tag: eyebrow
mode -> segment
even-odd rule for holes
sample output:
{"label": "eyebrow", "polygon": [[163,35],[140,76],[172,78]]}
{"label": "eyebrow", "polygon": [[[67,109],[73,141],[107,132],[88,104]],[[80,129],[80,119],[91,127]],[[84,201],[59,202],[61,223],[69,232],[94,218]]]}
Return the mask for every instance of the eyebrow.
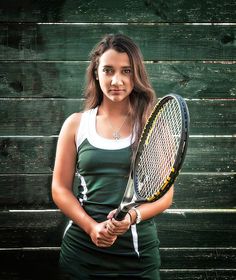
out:
{"label": "eyebrow", "polygon": [[[113,68],[115,68],[111,65],[102,65],[102,67]],[[120,68],[124,69],[131,68],[131,66],[123,66]]]}

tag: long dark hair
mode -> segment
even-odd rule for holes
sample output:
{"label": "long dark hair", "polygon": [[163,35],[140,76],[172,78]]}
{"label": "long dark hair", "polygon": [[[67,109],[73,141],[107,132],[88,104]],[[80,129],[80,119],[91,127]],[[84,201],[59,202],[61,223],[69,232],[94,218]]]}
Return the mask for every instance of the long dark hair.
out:
{"label": "long dark hair", "polygon": [[131,119],[134,126],[135,124],[135,141],[133,147],[135,149],[145,123],[156,100],[156,95],[150,83],[143,61],[143,56],[138,46],[134,43],[132,39],[122,34],[106,35],[95,47],[90,54],[90,63],[87,69],[86,77],[87,81],[85,92],[86,101],[85,102],[85,109],[91,109],[100,105],[103,99],[103,93],[100,87],[99,82],[96,78],[96,73],[99,63],[99,59],[103,53],[110,49],[114,49],[118,52],[127,53],[131,66],[133,75],[132,75],[134,86],[133,90],[129,97],[130,98],[131,112]]}

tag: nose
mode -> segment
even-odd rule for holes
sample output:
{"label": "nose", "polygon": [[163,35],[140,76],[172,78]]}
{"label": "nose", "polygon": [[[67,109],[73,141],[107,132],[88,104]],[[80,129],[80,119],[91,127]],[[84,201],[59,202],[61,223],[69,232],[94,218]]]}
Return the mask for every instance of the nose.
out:
{"label": "nose", "polygon": [[111,85],[122,85],[123,83],[123,81],[121,75],[117,73],[118,74],[115,74],[112,76]]}

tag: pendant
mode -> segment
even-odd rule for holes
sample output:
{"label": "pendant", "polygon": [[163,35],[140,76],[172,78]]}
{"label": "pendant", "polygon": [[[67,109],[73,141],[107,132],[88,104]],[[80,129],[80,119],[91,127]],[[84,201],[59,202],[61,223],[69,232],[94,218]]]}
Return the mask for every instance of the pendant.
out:
{"label": "pendant", "polygon": [[120,138],[120,135],[118,131],[114,131],[116,132],[112,132],[114,133],[112,134],[114,139],[117,140],[121,139]]}

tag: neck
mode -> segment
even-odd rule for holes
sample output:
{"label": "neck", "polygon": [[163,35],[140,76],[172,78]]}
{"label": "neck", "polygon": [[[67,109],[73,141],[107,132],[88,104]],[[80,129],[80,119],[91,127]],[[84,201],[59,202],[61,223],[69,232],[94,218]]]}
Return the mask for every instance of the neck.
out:
{"label": "neck", "polygon": [[111,137],[117,140],[121,138],[128,137],[126,136],[130,134],[130,130],[132,130],[132,126],[130,120],[130,106],[128,102],[128,104],[120,103],[114,103],[111,105],[105,102],[104,102],[99,106],[98,111],[97,127],[101,134],[107,136],[108,138]]}
{"label": "neck", "polygon": [[113,117],[120,116],[124,115],[123,116],[128,114],[130,110],[130,105],[129,101],[127,102],[121,102],[113,103],[115,102],[110,103],[106,102],[102,102],[100,106],[99,107],[99,111],[103,112],[105,114],[110,117],[115,116]]}

